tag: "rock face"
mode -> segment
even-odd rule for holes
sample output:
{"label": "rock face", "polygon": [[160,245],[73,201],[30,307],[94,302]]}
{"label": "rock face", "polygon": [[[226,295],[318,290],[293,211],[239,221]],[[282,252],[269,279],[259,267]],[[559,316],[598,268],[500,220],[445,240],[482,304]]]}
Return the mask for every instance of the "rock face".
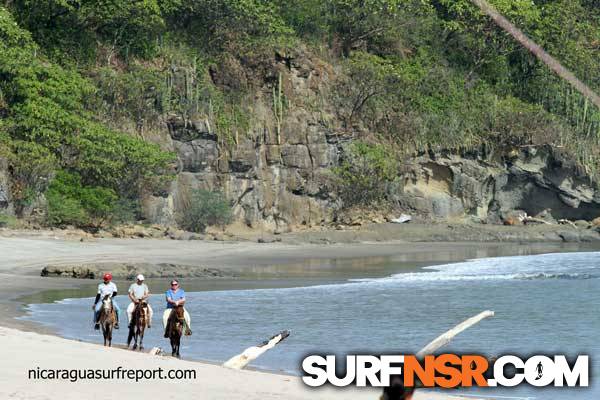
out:
{"label": "rock face", "polygon": [[469,215],[474,216],[485,222],[496,223],[500,222],[503,216],[510,217],[516,209],[530,216],[539,216],[546,220],[592,220],[600,215],[600,191],[595,189],[589,178],[579,172],[574,163],[550,146],[522,148],[509,159],[500,159],[494,162],[488,160],[477,153],[459,156],[451,154],[429,154],[418,157],[409,162],[406,173],[402,177],[403,184],[395,196],[400,205],[420,213],[445,218]]}
{"label": "rock face", "polygon": [[[144,199],[144,212],[153,223],[172,224],[184,206],[192,189],[221,190],[232,203],[236,219],[249,227],[284,233],[294,225],[313,226],[332,222],[335,199],[326,186],[333,167],[337,165],[340,150],[338,138],[326,121],[327,110],[307,111],[306,103],[317,99],[324,89],[330,73],[325,65],[317,65],[300,53],[292,60],[275,57],[260,82],[259,97],[253,107],[253,113],[264,118],[252,127],[247,134],[237,134],[233,145],[224,145],[223,140],[207,120],[185,120],[177,116],[170,116],[167,121],[169,138],[173,149],[178,155],[178,175],[166,197],[151,197]],[[281,123],[281,131],[278,135],[271,108],[273,78],[279,74],[283,76],[283,91],[289,104]],[[212,71],[213,79],[218,82],[224,79],[231,81],[230,73],[240,73],[236,71]]]}
{"label": "rock face", "polygon": [[[335,74],[331,67],[310,57],[304,50],[298,49],[294,55],[262,57],[257,60],[228,60],[210,70],[212,81],[226,89],[241,86],[254,93],[249,106],[254,122],[246,133],[235,133],[234,144],[225,144],[224,133],[216,130],[205,117],[187,119],[174,115],[168,116],[164,137],[159,142],[168,144],[178,154],[178,175],[165,197],[147,197],[143,199],[143,209],[150,222],[168,225],[174,224],[189,198],[190,191],[197,188],[222,191],[233,205],[234,215],[238,223],[272,232],[285,232],[296,226],[316,226],[335,222],[341,205],[331,187],[332,170],[338,165],[348,138],[327,98]],[[545,221],[570,220],[592,220],[600,215],[600,193],[571,161],[549,146],[514,149],[494,158],[476,151],[461,155],[444,152],[423,154],[408,161],[399,176],[400,183],[392,194],[399,208],[433,218],[474,218],[484,222],[521,224],[524,218],[513,218],[511,213],[516,210],[529,216],[542,215]],[[286,105],[280,124],[273,110],[274,88],[278,89],[279,76]]]}

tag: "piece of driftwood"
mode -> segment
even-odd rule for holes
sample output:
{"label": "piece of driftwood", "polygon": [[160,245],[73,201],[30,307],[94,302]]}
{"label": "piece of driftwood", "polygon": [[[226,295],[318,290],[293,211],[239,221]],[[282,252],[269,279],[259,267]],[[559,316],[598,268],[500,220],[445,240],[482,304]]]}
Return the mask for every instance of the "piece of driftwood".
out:
{"label": "piece of driftwood", "polygon": [[432,354],[440,348],[447,344],[456,336],[467,329],[478,323],[483,319],[494,316],[494,311],[484,311],[479,314],[464,321],[440,336],[431,342],[417,353],[417,358],[421,358],[427,355]]}
{"label": "piece of driftwood", "polygon": [[549,222],[539,218],[531,217],[528,216],[523,219],[524,224],[525,223],[539,223],[549,225],[553,225]]}
{"label": "piece of driftwood", "polygon": [[252,361],[274,347],[290,335],[289,330],[285,330],[273,336],[267,341],[265,341],[257,346],[253,346],[248,348],[242,353],[231,358],[223,364],[223,366],[234,369],[238,369],[240,370],[244,368]]}
{"label": "piece of driftwood", "polygon": [[571,226],[576,229],[578,229],[578,228],[572,221],[565,219],[561,219],[557,221],[559,222],[557,223],[562,224],[566,224]]}
{"label": "piece of driftwood", "polygon": [[413,217],[407,214],[402,214],[397,218],[396,218],[389,220],[393,223],[401,224],[409,222],[411,222],[412,218]]}

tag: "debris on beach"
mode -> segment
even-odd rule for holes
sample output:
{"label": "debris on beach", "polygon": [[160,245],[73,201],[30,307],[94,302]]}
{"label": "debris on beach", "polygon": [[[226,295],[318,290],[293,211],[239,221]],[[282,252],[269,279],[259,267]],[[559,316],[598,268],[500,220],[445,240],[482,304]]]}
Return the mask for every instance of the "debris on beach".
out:
{"label": "debris on beach", "polygon": [[268,340],[263,342],[257,346],[253,346],[248,348],[242,353],[231,358],[222,365],[228,368],[241,370],[246,367],[249,363],[277,345],[290,335],[290,330],[284,330],[273,336]]}
{"label": "debris on beach", "polygon": [[402,214],[397,218],[392,219],[390,220],[393,224],[394,223],[400,224],[409,222],[412,220],[412,216],[407,214]]}

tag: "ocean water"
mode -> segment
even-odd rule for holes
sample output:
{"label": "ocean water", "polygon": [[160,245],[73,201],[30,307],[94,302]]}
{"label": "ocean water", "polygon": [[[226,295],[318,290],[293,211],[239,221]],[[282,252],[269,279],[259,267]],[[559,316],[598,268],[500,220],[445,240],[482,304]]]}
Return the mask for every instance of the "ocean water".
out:
{"label": "ocean water", "polygon": [[[463,320],[484,310],[494,310],[496,315],[461,334],[444,350],[488,355],[511,354],[565,354],[569,356],[588,354],[592,361],[591,387],[584,389],[534,389],[524,386],[513,389],[484,389],[462,393],[516,398],[593,400],[600,398],[600,382],[596,385],[595,378],[599,376],[600,342],[600,252],[487,258],[425,268],[417,272],[402,273],[382,278],[349,280],[341,283],[292,288],[197,292],[188,293],[186,306],[192,316],[193,336],[183,339],[182,358],[221,362],[283,329],[293,332],[287,340],[255,361],[254,367],[299,374],[301,360],[306,354],[392,353],[408,354],[416,352],[431,340]],[[92,330],[90,306],[93,298],[63,300],[49,304],[31,304],[27,318],[52,327],[63,337],[101,343],[101,334]],[[164,307],[162,296],[155,295],[150,301],[156,312],[153,328],[146,334],[145,347],[160,346],[170,351],[168,341],[162,338],[161,314]],[[116,333],[115,342],[125,343],[127,331],[123,328]],[[127,306],[126,296],[118,296],[122,309]]]}

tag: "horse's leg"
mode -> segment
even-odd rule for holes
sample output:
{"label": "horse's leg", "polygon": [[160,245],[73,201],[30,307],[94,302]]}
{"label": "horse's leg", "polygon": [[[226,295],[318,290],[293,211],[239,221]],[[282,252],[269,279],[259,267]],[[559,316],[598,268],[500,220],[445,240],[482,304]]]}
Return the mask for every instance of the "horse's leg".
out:
{"label": "horse's leg", "polygon": [[132,328],[129,328],[129,330],[127,342],[127,346],[129,349],[133,336],[134,338],[134,332]]}
{"label": "horse's leg", "polygon": [[136,331],[136,336],[135,343],[136,349],[139,349],[139,345],[140,335],[139,328],[137,328]]}
{"label": "horse's leg", "polygon": [[143,325],[140,329],[140,333],[139,346],[140,351],[144,350],[143,343],[144,333],[145,329]]}

